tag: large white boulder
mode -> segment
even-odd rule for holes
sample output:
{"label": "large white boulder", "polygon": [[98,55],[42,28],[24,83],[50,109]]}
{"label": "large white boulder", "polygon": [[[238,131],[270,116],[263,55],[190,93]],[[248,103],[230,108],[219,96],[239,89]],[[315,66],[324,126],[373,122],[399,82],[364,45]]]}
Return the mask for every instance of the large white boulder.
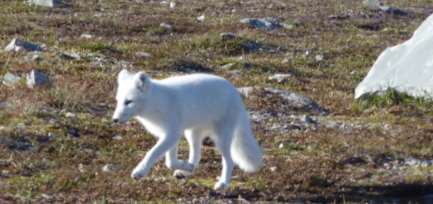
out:
{"label": "large white boulder", "polygon": [[415,32],[411,39],[399,45],[388,48],[381,54],[367,75],[359,85],[355,88],[355,98],[358,98],[364,94],[384,91],[389,88],[393,88],[400,92],[404,92],[415,97],[420,97],[433,98],[433,14],[427,18]]}

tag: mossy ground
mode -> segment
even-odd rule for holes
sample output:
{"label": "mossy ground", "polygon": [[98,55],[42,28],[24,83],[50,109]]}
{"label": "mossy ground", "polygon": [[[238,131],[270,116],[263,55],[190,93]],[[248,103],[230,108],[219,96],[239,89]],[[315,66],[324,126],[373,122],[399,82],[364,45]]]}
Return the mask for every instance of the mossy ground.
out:
{"label": "mossy ground", "polygon": [[[405,41],[433,9],[431,0],[404,1],[400,0],[386,2],[410,12],[408,17],[397,17],[366,10],[359,1],[352,0],[304,1],[207,1],[189,0],[178,2],[174,10],[156,1],[76,1],[70,7],[52,9],[28,6],[22,1],[3,1],[0,10],[0,44],[3,48],[12,38],[17,37],[47,45],[41,61],[27,61],[23,59],[30,53],[0,53],[0,74],[11,72],[22,76],[34,67],[50,75],[51,83],[48,87],[29,89],[24,83],[13,87],[0,86],[0,101],[9,104],[0,110],[0,203],[53,202],[118,203],[151,201],[158,202],[198,202],[207,200],[222,203],[233,200],[294,202],[298,201],[339,202],[356,202],[402,197],[409,199],[428,192],[433,183],[431,166],[393,172],[383,166],[386,161],[408,158],[433,159],[432,115],[428,103],[398,98],[390,103],[387,99],[369,100],[375,106],[361,107],[353,98],[353,90],[366,74],[378,55],[384,48]],[[260,172],[252,175],[236,170],[232,188],[226,194],[216,194],[210,190],[220,171],[220,159],[212,146],[205,146],[201,166],[195,176],[189,180],[176,180],[161,162],[154,167],[149,177],[141,181],[129,179],[129,173],[155,141],[136,121],[124,126],[114,126],[109,122],[115,103],[116,75],[121,66],[126,66],[133,70],[144,70],[157,79],[178,73],[175,67],[186,60],[229,79],[237,86],[270,86],[297,92],[311,97],[332,113],[322,119],[362,124],[359,128],[346,132],[331,128],[320,128],[314,131],[290,131],[284,134],[269,132],[255,128],[256,135],[265,153],[266,167]],[[292,28],[269,31],[258,30],[239,23],[239,19],[246,17],[270,17],[280,17],[284,23],[293,24]],[[273,73],[291,73],[294,78],[280,84],[267,79]],[[80,60],[66,60],[58,55],[63,51],[76,51],[82,56]],[[251,42],[267,45],[272,48],[248,52],[243,45]],[[234,32],[241,39],[222,42],[219,38],[220,32]],[[228,63],[234,63],[233,69],[240,70],[240,75],[234,76],[218,67]],[[31,143],[32,148],[24,151],[16,150],[16,142]],[[100,169],[106,164],[114,164],[119,168],[109,174]],[[170,33],[160,28],[162,22],[172,25],[174,29]],[[149,52],[152,56],[143,60],[136,52]],[[180,151],[184,158],[187,153],[187,145],[183,144]],[[261,107],[253,101],[245,100],[249,107]],[[92,39],[80,38],[83,33],[94,35]],[[203,13],[206,17],[203,23],[195,19]],[[112,139],[117,135],[123,136],[121,140]],[[317,55],[323,56],[323,60],[316,60]],[[99,61],[95,62],[95,56],[101,56]],[[120,61],[130,62],[121,65]],[[44,138],[50,133],[52,137]]]}

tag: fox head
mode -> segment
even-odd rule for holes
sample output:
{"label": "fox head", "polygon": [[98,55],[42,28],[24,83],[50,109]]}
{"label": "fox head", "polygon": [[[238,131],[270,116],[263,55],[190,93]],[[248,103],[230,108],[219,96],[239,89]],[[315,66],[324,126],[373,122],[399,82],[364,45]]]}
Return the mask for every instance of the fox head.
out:
{"label": "fox head", "polygon": [[124,69],[118,73],[118,86],[116,96],[117,105],[113,115],[112,119],[114,123],[124,123],[128,121],[132,117],[134,117],[143,111],[145,104],[147,92],[150,86],[150,79],[144,72],[132,73]]}

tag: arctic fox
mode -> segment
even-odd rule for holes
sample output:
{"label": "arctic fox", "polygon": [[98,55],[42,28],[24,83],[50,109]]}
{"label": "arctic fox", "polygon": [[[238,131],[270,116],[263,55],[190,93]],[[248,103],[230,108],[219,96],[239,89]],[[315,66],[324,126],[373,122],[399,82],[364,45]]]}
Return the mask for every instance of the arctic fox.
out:
{"label": "arctic fox", "polygon": [[[217,76],[206,74],[195,74],[173,77],[161,80],[153,80],[143,72],[131,73],[124,69],[118,75],[118,87],[116,96],[117,104],[113,116],[113,123],[124,123],[132,117],[136,119],[153,135],[158,138],[156,145],[150,150],[132,172],[131,177],[136,180],[147,175],[154,164],[165,154],[165,164],[170,169],[175,170],[174,175],[178,177],[190,176],[199,163],[202,140],[206,137],[211,137],[222,156],[222,172],[218,182],[214,186],[214,190],[223,190],[229,186],[235,162],[245,172],[256,172],[263,166],[262,152],[251,129],[248,113],[245,109],[240,95],[234,86],[226,80]],[[188,142],[190,150],[188,161],[177,160],[177,145],[183,133]]]}

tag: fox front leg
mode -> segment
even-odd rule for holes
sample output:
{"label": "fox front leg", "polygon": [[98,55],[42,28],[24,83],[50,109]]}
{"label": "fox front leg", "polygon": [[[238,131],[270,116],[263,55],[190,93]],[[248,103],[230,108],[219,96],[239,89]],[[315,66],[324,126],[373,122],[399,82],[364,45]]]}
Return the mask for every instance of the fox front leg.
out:
{"label": "fox front leg", "polygon": [[162,158],[163,155],[173,147],[176,145],[177,141],[179,138],[179,134],[170,134],[166,136],[159,139],[156,145],[146,154],[144,158],[135,168],[132,172],[131,176],[132,178],[137,180],[145,176],[149,173],[150,170],[157,161]]}

